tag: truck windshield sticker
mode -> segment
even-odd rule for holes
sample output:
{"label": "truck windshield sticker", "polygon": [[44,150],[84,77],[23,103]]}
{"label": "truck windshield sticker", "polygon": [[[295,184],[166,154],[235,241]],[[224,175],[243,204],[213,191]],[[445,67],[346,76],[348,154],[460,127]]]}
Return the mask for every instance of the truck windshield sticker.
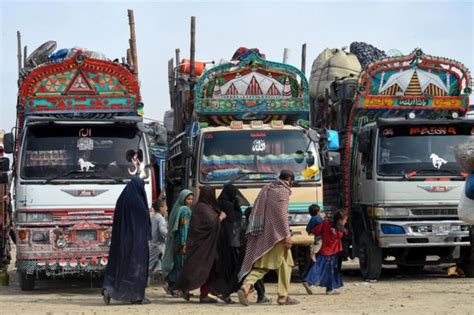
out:
{"label": "truck windshield sticker", "polygon": [[444,159],[438,156],[437,154],[433,153],[430,156],[430,158],[434,167],[439,170],[443,164],[447,164],[447,161]]}
{"label": "truck windshield sticker", "polygon": [[265,140],[263,139],[255,139],[252,143],[252,151],[255,152],[261,152],[265,150],[266,146]]}
{"label": "truck windshield sticker", "polygon": [[89,151],[93,150],[94,146],[94,143],[92,139],[90,138],[85,137],[77,140],[77,147],[79,151]]}
{"label": "truck windshield sticker", "polygon": [[96,167],[95,166],[95,165],[88,161],[86,161],[82,158],[79,158],[78,161],[80,168],[82,172],[88,172],[90,168]]}

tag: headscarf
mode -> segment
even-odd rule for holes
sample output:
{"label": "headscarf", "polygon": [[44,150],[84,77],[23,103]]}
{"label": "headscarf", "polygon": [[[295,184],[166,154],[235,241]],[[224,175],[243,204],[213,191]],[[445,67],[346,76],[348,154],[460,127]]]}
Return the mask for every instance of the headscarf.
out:
{"label": "headscarf", "polygon": [[182,208],[185,207],[189,207],[185,204],[185,200],[186,200],[188,196],[193,194],[191,190],[183,189],[178,196],[178,198],[173,206],[168,219],[168,227],[170,232],[174,232],[178,230],[179,224],[179,217],[181,213]]}
{"label": "headscarf", "polygon": [[227,216],[226,221],[232,221],[241,220],[241,213],[239,201],[237,197],[239,193],[239,191],[237,187],[230,183],[225,184],[223,189],[217,200],[220,206],[221,210],[225,212]]}
{"label": "headscarf", "polygon": [[201,186],[198,201],[197,203],[203,203],[207,205],[212,208],[212,209],[218,213],[222,212],[221,211],[220,207],[216,199],[215,194],[215,188],[210,186]]}
{"label": "headscarf", "polygon": [[176,237],[176,232],[179,227],[179,218],[183,210],[190,207],[185,205],[185,201],[189,195],[193,194],[191,190],[184,189],[180,193],[168,217],[168,235],[165,244],[165,251],[163,255],[162,262],[162,271],[165,276],[169,274],[172,271],[174,263],[174,245]]}

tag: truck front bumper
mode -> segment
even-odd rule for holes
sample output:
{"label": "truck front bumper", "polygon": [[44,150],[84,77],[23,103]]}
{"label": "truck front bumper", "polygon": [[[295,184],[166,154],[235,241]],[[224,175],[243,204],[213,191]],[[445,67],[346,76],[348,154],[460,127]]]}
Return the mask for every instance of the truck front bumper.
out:
{"label": "truck front bumper", "polygon": [[293,244],[293,245],[304,246],[308,246],[314,243],[314,237],[313,235],[309,235],[306,231],[306,226],[290,226],[291,236],[291,240]]}
{"label": "truck front bumper", "polygon": [[461,221],[457,220],[431,221],[387,221],[382,220],[375,221],[376,227],[376,238],[380,247],[385,248],[434,247],[466,246],[470,246],[469,237],[469,225]]}

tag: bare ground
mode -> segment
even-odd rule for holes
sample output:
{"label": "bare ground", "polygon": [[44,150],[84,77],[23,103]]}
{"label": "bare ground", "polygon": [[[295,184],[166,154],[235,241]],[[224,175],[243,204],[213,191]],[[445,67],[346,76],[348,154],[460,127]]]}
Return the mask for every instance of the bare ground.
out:
{"label": "bare ground", "polygon": [[[344,263],[343,269],[345,285],[340,296],[329,296],[324,294],[324,289],[318,289],[315,295],[309,296],[295,277],[292,283],[291,295],[302,302],[298,306],[279,306],[275,303],[263,306],[252,303],[249,307],[244,307],[239,304],[228,305],[221,303],[214,305],[200,305],[196,299],[186,302],[182,299],[167,297],[161,288],[154,286],[147,288],[147,296],[153,303],[148,305],[122,305],[114,303],[109,306],[105,306],[100,295],[100,284],[92,282],[88,279],[78,280],[69,280],[61,279],[37,282],[37,288],[31,292],[21,292],[13,265],[10,269],[10,286],[0,288],[0,314],[133,314],[266,314],[310,314],[314,313],[373,314],[387,313],[420,314],[474,314],[474,280],[461,277],[452,278],[447,276],[444,268],[428,268],[422,274],[414,276],[403,276],[395,269],[384,269],[382,279],[376,283],[369,283],[361,281],[355,261]],[[266,283],[268,295],[275,302],[276,297],[276,283]],[[236,295],[232,298],[237,301]]]}

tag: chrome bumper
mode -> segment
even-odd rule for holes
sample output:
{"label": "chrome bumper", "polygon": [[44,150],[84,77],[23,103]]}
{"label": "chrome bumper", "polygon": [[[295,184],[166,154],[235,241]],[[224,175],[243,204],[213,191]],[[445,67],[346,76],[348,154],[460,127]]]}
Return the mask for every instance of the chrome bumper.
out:
{"label": "chrome bumper", "polygon": [[[427,220],[425,221],[376,221],[376,238],[380,247],[382,248],[437,247],[462,246],[470,246],[469,238],[469,225],[461,221],[457,220],[431,221]],[[405,234],[385,234],[382,230],[383,224],[397,226],[403,228]],[[420,232],[420,226],[431,231]],[[445,229],[449,226],[449,230]]]}

